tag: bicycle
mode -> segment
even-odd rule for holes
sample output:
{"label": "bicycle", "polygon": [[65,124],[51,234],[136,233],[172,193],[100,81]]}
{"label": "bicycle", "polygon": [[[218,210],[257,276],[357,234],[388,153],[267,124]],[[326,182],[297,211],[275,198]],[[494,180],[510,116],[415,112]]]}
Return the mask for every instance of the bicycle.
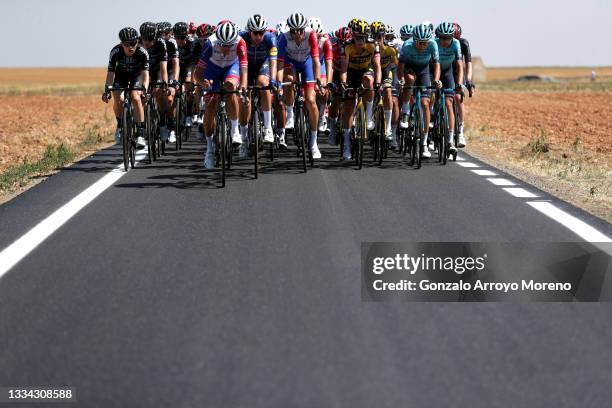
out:
{"label": "bicycle", "polygon": [[[307,172],[306,138],[308,137],[308,125],[309,121],[308,112],[304,106],[303,85],[300,79],[301,76],[299,72],[295,81],[285,82],[281,83],[280,86],[294,86],[295,90],[294,113],[294,127],[292,132],[295,145],[297,146],[296,156],[298,157],[302,156],[303,173]],[[314,164],[314,160],[311,153],[308,151],[308,160],[312,168]]]}
{"label": "bicycle", "polygon": [[133,118],[133,109],[131,99],[131,92],[139,90],[145,92],[146,96],[146,90],[142,87],[111,87],[106,89],[108,92],[119,91],[123,93],[122,129],[122,152],[124,167],[124,171],[128,171],[130,167],[135,168],[135,160],[136,142],[133,136],[136,132],[136,124]]}
{"label": "bicycle", "polygon": [[[447,163],[447,159],[449,156],[449,145],[448,141],[449,129],[449,116],[446,104],[446,96],[449,94],[453,95],[454,89],[450,88],[438,90],[436,94],[435,118],[434,122],[433,135],[434,143],[438,152],[438,162],[442,162],[445,166]],[[457,122],[454,127],[458,127]],[[454,156],[456,159],[456,151]]]}
{"label": "bicycle", "polygon": [[232,145],[229,127],[229,120],[226,108],[225,96],[233,94],[240,94],[239,90],[229,91],[222,88],[219,90],[214,91],[210,90],[203,90],[203,94],[219,95],[220,99],[218,104],[215,121],[216,125],[214,135],[215,157],[215,166],[217,167],[221,164],[221,187],[224,188],[226,184],[226,171],[231,168],[232,158]]}
{"label": "bicycle", "polygon": [[[386,127],[384,115],[384,109],[382,92],[376,92],[374,98],[374,103],[375,109],[373,115],[373,119],[375,123],[375,128],[372,132],[371,142],[373,149],[373,162],[378,162],[378,165],[382,165],[382,161],[388,157],[389,143],[386,139],[385,133]],[[392,87],[388,84],[384,84],[382,89]]]}
{"label": "bicycle", "polygon": [[[249,155],[254,158],[254,178],[258,179],[259,157],[259,151],[263,149],[263,115],[259,100],[259,91],[274,90],[275,88],[270,85],[262,87],[262,86],[253,85],[246,88],[251,94],[251,112],[248,130],[249,151]],[[273,157],[273,143],[270,143],[271,156]]]}
{"label": "bicycle", "polygon": [[[351,133],[351,153],[359,170],[361,170],[363,165],[363,146],[364,142],[367,138],[367,126],[365,108],[363,101],[363,94],[368,90],[361,85],[359,87],[345,88],[343,94],[342,99],[344,102],[347,98],[346,93],[356,92],[358,99],[354,116],[354,123],[353,130]],[[344,139],[342,136],[341,141],[341,151],[343,151]]]}
{"label": "bicycle", "polygon": [[414,166],[416,162],[417,169],[420,169],[422,165],[423,146],[422,141],[425,134],[423,106],[422,107],[421,95],[424,90],[437,90],[437,87],[433,86],[403,86],[404,89],[410,89],[414,91],[414,103],[411,107],[409,114],[409,125],[408,129],[403,129],[403,133],[405,148],[410,154],[410,166]]}

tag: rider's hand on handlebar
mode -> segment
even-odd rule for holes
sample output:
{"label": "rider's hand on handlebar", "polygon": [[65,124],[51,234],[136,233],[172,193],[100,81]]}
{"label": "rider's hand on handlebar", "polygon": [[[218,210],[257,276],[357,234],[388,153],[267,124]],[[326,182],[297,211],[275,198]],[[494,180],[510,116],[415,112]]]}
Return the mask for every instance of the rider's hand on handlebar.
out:
{"label": "rider's hand on handlebar", "polygon": [[434,84],[438,89],[442,89],[443,86],[442,81],[438,80],[436,80],[435,79]]}

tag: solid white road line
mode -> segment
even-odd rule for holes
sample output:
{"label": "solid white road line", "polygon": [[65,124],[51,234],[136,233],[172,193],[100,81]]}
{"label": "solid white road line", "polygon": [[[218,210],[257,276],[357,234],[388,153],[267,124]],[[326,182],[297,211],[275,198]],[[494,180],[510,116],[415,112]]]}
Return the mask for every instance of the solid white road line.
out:
{"label": "solid white road line", "polygon": [[479,165],[474,163],[468,162],[457,162],[458,165],[467,168],[475,168],[480,167]]}
{"label": "solid white road line", "polygon": [[478,170],[470,170],[473,172],[478,175],[483,176],[497,176],[497,173],[493,172],[489,170],[480,170],[476,169]]}
{"label": "solid white road line", "polygon": [[507,179],[501,178],[487,178],[487,180],[497,186],[512,186],[516,185],[515,183]]}
{"label": "solid white road line", "polygon": [[[123,163],[122,163],[60,208],[29,231],[12,244],[0,252],[0,278],[65,223],[105,190],[127,173],[123,169]],[[147,156],[146,149],[136,154],[136,161],[138,162]]]}
{"label": "solid white road line", "polygon": [[538,197],[538,196],[528,191],[523,188],[513,187],[509,187],[511,188],[504,188],[502,189],[514,196],[520,198],[534,198]]}
{"label": "solid white road line", "polygon": [[589,242],[612,242],[612,239],[579,219],[565,212],[549,202],[541,201],[526,202],[532,207],[566,227],[585,240]]}

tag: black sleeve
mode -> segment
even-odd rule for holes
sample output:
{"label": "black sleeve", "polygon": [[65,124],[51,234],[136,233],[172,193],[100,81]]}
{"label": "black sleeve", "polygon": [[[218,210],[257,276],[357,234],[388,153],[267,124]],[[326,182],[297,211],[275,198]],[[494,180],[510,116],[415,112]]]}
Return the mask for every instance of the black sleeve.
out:
{"label": "black sleeve", "polygon": [[462,38],[460,42],[461,46],[461,51],[464,58],[464,61],[467,63],[471,62],[471,52],[469,43],[467,39]]}
{"label": "black sleeve", "polygon": [[198,63],[200,55],[202,49],[202,45],[200,41],[195,41],[194,43],[194,47],[192,51],[191,60],[191,65],[195,65]]}
{"label": "black sleeve", "polygon": [[178,47],[176,41],[172,38],[171,38],[166,41],[167,51],[167,57],[168,59],[179,58]]}
{"label": "black sleeve", "polygon": [[166,46],[166,42],[159,38],[155,45],[157,48],[157,55],[159,55],[159,62],[164,61],[168,61],[168,51]]}
{"label": "black sleeve", "polygon": [[148,53],[144,47],[143,46],[139,46],[138,51],[139,51],[140,61],[140,69],[143,70],[149,70],[149,58]]}
{"label": "black sleeve", "polygon": [[115,46],[111,51],[109,56],[108,71],[109,72],[115,72],[116,65],[121,52],[120,46]]}

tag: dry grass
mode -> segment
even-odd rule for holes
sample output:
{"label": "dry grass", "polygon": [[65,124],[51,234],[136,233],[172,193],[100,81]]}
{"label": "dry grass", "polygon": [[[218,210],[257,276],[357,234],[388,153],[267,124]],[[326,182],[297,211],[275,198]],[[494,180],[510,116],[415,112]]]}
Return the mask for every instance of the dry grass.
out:
{"label": "dry grass", "polygon": [[0,95],[18,96],[19,95],[82,95],[87,94],[100,93],[103,87],[106,76],[106,68],[0,68]]}
{"label": "dry grass", "polygon": [[487,81],[510,80],[514,80],[520,76],[527,75],[541,75],[550,76],[561,79],[579,79],[590,80],[591,70],[595,70],[597,74],[598,78],[605,77],[612,77],[612,67],[584,67],[574,68],[552,67],[534,67],[530,68],[487,68]]}

